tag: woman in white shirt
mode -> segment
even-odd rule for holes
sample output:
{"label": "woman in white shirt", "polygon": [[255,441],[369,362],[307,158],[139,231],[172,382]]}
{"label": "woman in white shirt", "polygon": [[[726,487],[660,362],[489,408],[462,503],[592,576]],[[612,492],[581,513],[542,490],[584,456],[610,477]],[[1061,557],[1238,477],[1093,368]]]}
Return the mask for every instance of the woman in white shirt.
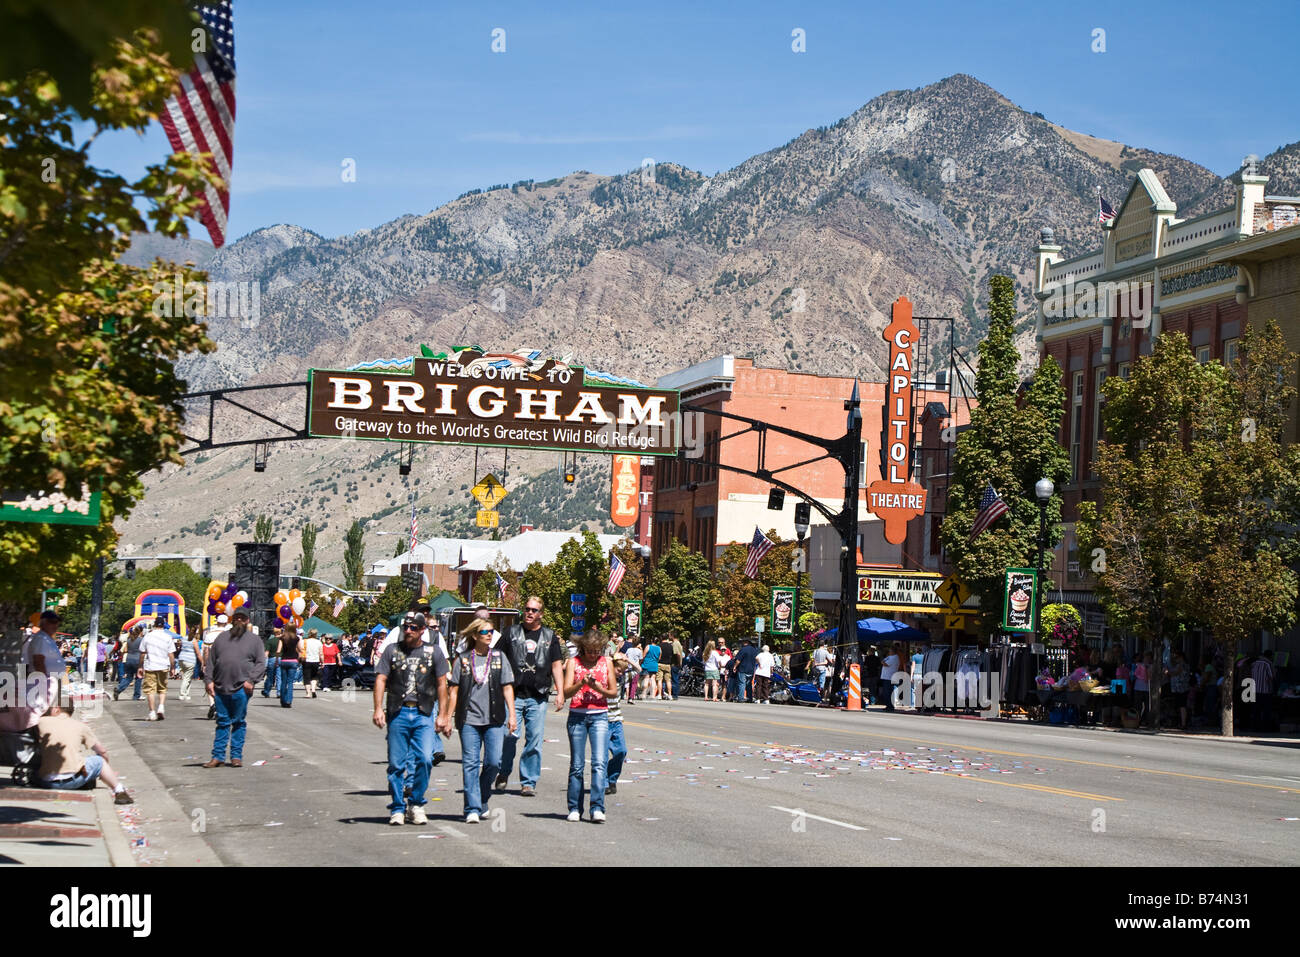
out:
{"label": "woman in white shirt", "polygon": [[704,665],[706,700],[716,701],[721,700],[719,696],[719,686],[724,662],[717,650],[714,641],[710,640],[706,645],[701,655]]}
{"label": "woman in white shirt", "polygon": [[775,662],[775,657],[770,651],[770,646],[763,645],[762,650],[757,657],[754,677],[755,681],[755,699],[760,703],[767,703],[770,691],[772,669]]}
{"label": "woman in white shirt", "polygon": [[895,673],[903,670],[903,658],[901,643],[895,642],[892,647],[891,652],[882,663],[880,682],[881,694],[884,699],[887,711],[895,711],[893,698],[894,688],[893,678]]}
{"label": "woman in white shirt", "polygon": [[317,629],[310,629],[304,643],[304,657],[303,674],[304,688],[309,698],[316,698],[320,671],[323,654],[323,644],[319,638]]}

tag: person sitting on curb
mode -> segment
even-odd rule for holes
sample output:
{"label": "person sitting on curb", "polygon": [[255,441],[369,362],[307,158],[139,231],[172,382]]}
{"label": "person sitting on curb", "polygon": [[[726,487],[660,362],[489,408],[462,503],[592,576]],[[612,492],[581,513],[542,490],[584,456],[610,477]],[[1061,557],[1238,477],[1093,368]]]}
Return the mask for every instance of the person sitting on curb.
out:
{"label": "person sitting on curb", "polygon": [[[52,703],[44,716],[38,720],[36,728],[41,751],[41,765],[37,784],[44,788],[66,790],[93,789],[100,778],[114,791],[114,803],[122,805],[134,802],[109,764],[107,752],[88,726],[75,718],[71,701],[66,699],[62,704]],[[83,749],[94,753],[85,754]]]}

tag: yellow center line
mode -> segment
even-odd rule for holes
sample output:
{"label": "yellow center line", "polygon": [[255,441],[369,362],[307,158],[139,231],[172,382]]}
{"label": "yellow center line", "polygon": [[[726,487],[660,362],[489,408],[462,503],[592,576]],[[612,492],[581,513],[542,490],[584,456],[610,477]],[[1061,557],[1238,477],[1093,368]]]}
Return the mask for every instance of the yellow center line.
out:
{"label": "yellow center line", "polygon": [[737,720],[774,726],[835,733],[856,734],[889,741],[901,741],[915,744],[932,745],[955,750],[976,751],[1004,756],[1028,758],[1102,768],[1236,785],[1300,794],[1300,786],[1287,787],[1208,776],[1138,767],[1022,752],[1001,750],[970,744],[957,744],[909,737],[866,730],[849,730],[739,716],[732,716]]}
{"label": "yellow center line", "polygon": [[[971,776],[963,777],[954,773],[929,771],[921,768],[909,769],[900,767],[899,770],[910,770],[949,777],[957,780],[999,785],[1070,797],[1082,798],[1099,801],[1124,801],[1122,798],[1035,784],[1012,782]],[[762,748],[773,746],[772,743],[752,741],[696,732],[681,731],[664,727],[628,721],[625,718],[625,725],[647,730],[698,738],[707,737],[710,742],[715,741],[747,745]],[[807,750],[801,746],[788,746]],[[798,725],[789,725],[793,727],[806,727]]]}

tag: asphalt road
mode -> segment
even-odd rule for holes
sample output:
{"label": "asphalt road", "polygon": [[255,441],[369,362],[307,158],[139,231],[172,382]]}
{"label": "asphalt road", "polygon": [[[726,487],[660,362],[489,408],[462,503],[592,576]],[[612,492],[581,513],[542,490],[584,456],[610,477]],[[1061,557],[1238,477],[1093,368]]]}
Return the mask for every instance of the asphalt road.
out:
{"label": "asphalt road", "polygon": [[458,741],[447,742],[448,761],[432,772],[426,827],[387,825],[384,734],[370,724],[370,695],[334,692],[281,709],[274,697],[253,699],[243,769],[204,769],[214,730],[202,703],[169,701],[166,722],[146,723],[144,704],[122,700],[105,709],[224,865],[571,864],[573,843],[608,845],[611,863],[716,866],[790,864],[1275,866],[1300,864],[1300,750],[1290,744],[1234,742],[885,713],[854,714],[792,706],[736,705],[693,700],[624,706],[629,757],[604,825],[566,822],[567,743],[562,716],[548,712],[539,796],[521,798],[516,776],[508,793],[492,798],[493,818],[475,826],[462,823]]}

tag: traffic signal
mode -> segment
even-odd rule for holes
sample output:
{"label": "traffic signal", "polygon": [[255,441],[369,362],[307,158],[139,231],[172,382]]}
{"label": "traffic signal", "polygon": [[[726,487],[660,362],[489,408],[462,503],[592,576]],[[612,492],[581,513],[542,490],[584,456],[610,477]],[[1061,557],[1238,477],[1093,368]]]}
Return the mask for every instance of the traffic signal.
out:
{"label": "traffic signal", "polygon": [[767,509],[779,511],[783,510],[785,495],[785,490],[778,487],[770,488]]}
{"label": "traffic signal", "polygon": [[807,502],[799,502],[795,504],[794,519],[794,523],[796,527],[803,526],[806,528],[810,523],[810,504]]}
{"label": "traffic signal", "polygon": [[134,580],[136,573],[136,563],[132,560],[127,560],[125,563],[125,578],[128,580]]}

